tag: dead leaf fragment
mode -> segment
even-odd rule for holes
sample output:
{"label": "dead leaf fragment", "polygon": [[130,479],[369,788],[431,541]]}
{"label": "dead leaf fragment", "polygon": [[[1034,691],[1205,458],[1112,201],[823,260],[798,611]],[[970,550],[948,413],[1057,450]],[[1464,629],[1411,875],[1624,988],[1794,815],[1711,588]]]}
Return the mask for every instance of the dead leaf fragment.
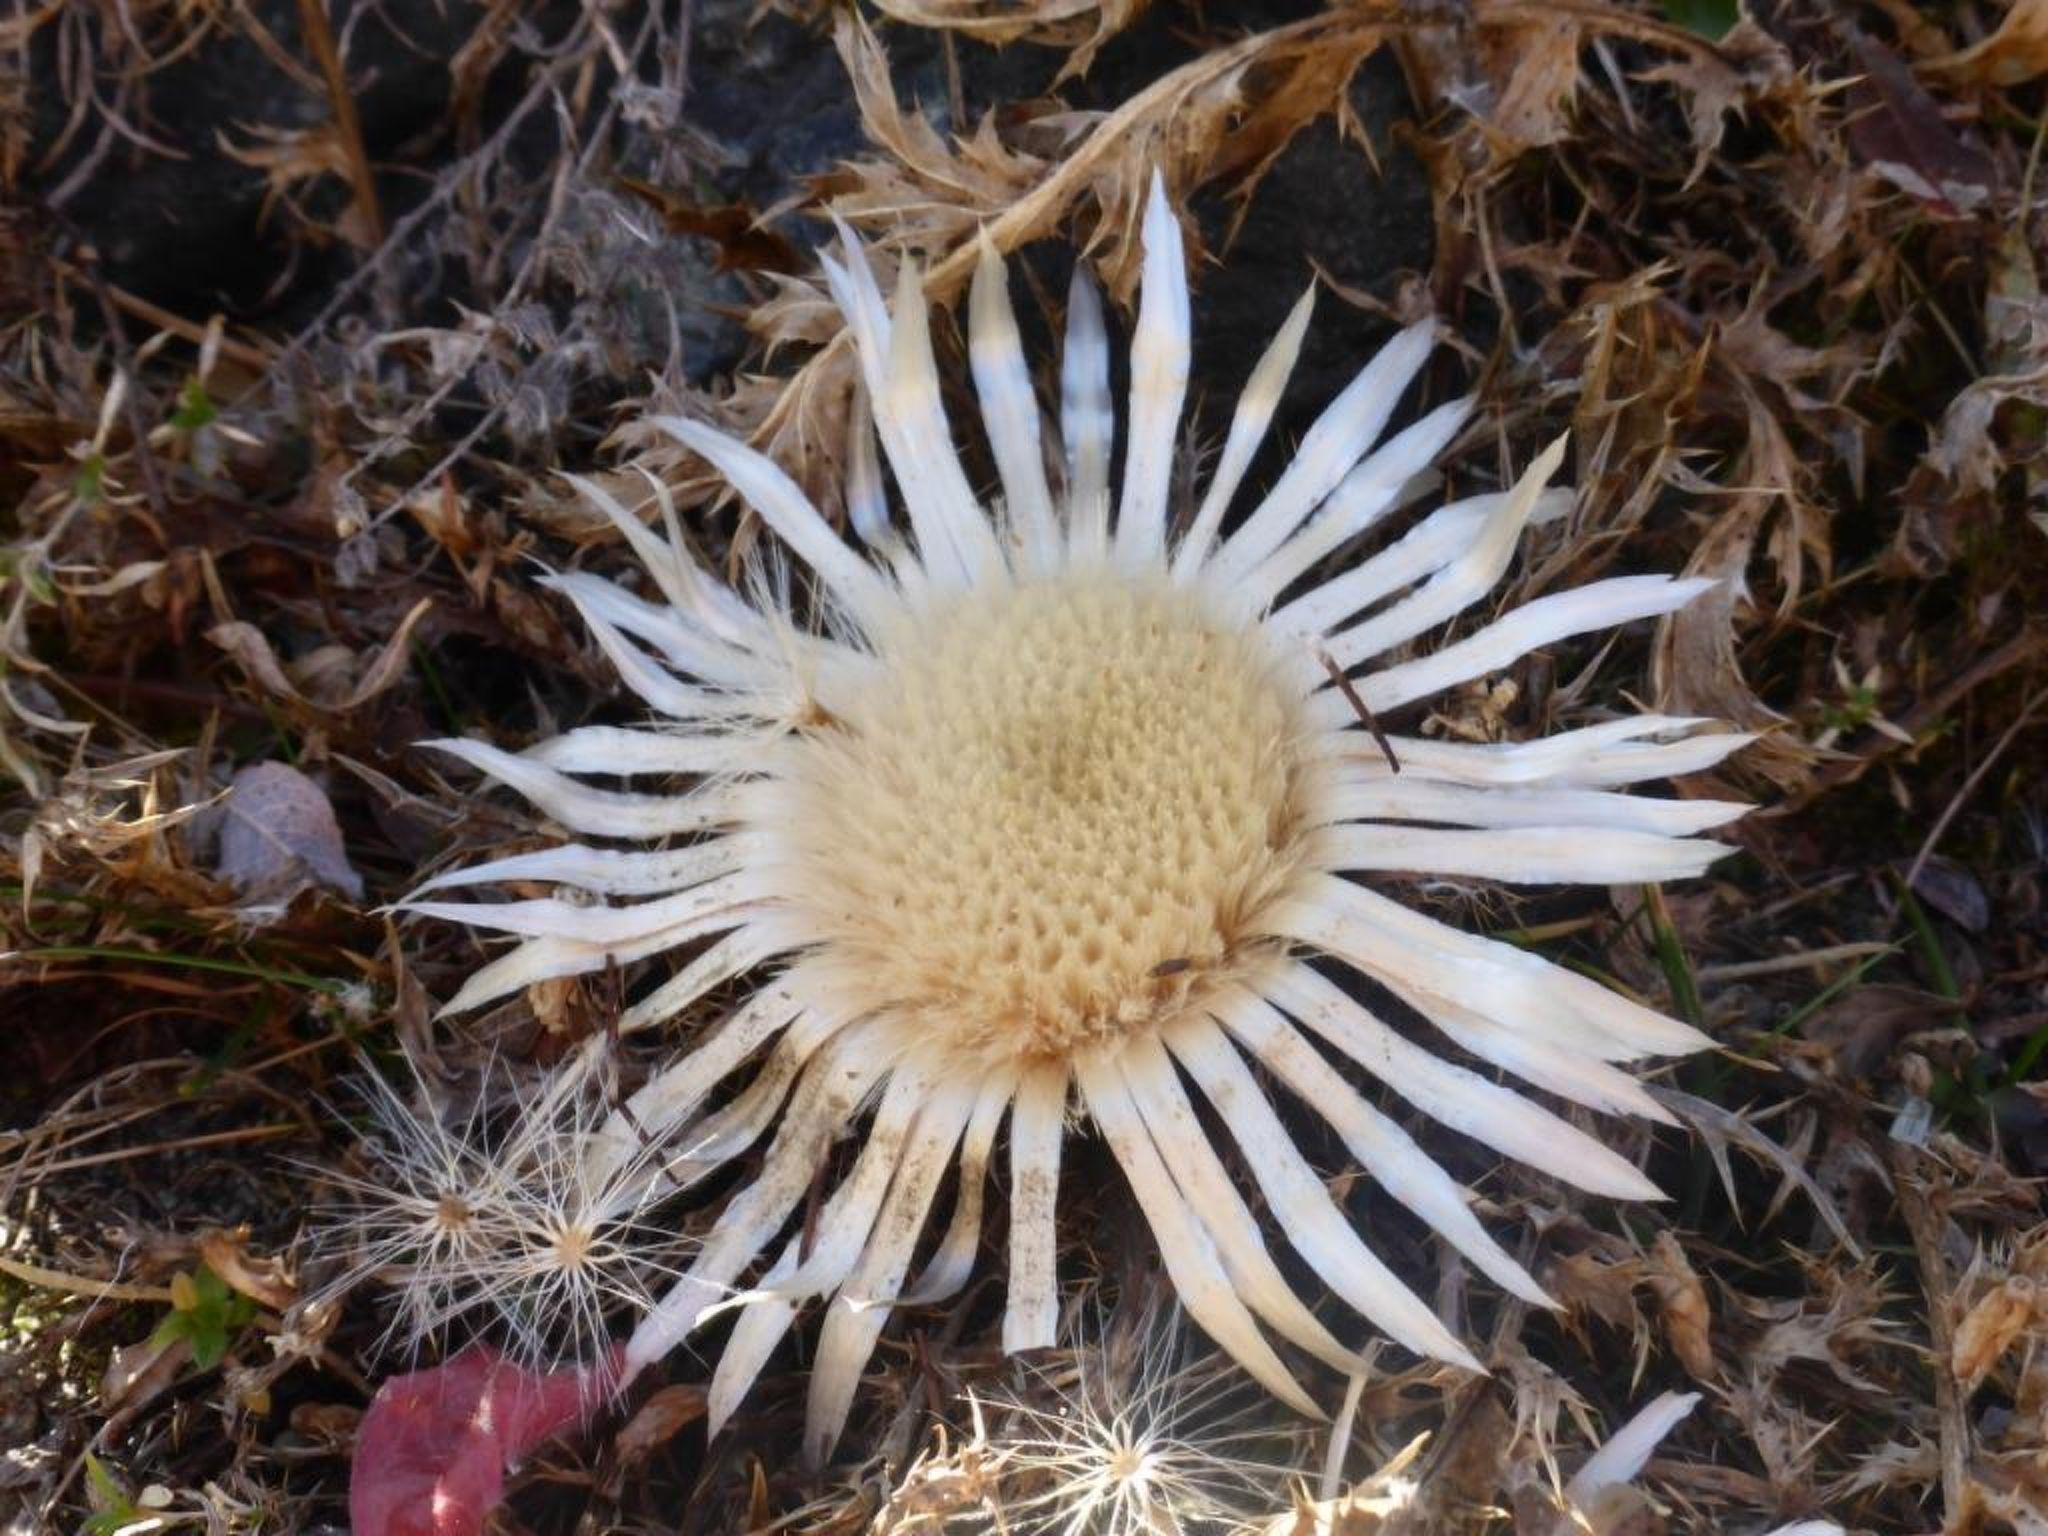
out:
{"label": "dead leaf fragment", "polygon": [[1704,1285],[1673,1234],[1668,1230],[1659,1233],[1648,1258],[1644,1276],[1657,1300],[1667,1342],[1688,1373],[1698,1380],[1709,1381],[1718,1375],[1710,1339],[1712,1312]]}
{"label": "dead leaf fragment", "polygon": [[269,1309],[282,1312],[296,1302],[298,1291],[281,1260],[275,1257],[262,1257],[249,1253],[249,1233],[246,1227],[218,1229],[203,1233],[197,1241],[198,1254],[209,1269],[234,1290]]}
{"label": "dead leaf fragment", "polygon": [[308,1441],[332,1451],[344,1452],[352,1445],[364,1410],[352,1404],[307,1402],[295,1405],[290,1411],[289,1420],[292,1430]]}
{"label": "dead leaf fragment", "polygon": [[629,1463],[645,1457],[690,1424],[702,1418],[708,1409],[707,1390],[700,1384],[679,1384],[666,1387],[653,1394],[618,1432],[613,1443],[621,1458]]}
{"label": "dead leaf fragment", "polygon": [[1918,867],[1913,879],[1913,889],[1920,898],[1959,926],[1974,934],[1983,934],[1991,922],[1990,897],[1974,874],[1955,861],[1936,855],[1928,858]]}
{"label": "dead leaf fragment", "polygon": [[789,274],[799,271],[804,263],[796,247],[751,207],[744,204],[702,205],[676,193],[634,177],[619,176],[619,186],[658,212],[671,233],[702,238],[715,245],[717,270]]}
{"label": "dead leaf fragment", "polygon": [[1966,1395],[1976,1389],[2019,1337],[2033,1328],[2042,1311],[2039,1286],[2026,1275],[2013,1275],[2000,1282],[1974,1305],[1957,1328],[1951,1347],[1951,1372]]}
{"label": "dead leaf fragment", "polygon": [[1489,72],[1506,76],[1486,121],[1505,153],[1557,143],[1570,135],[1569,115],[1577,84],[1579,68],[1580,25],[1570,16],[1547,16],[1528,25],[1503,29],[1491,38],[1495,62]]}
{"label": "dead leaf fragment", "polygon": [[1897,55],[1863,32],[1852,30],[1850,41],[1862,75],[1849,92],[1857,114],[1849,126],[1849,141],[1873,171],[1938,212],[1952,216],[1979,208],[1992,197],[1997,172],[1988,155],[1951,126],[1938,104]]}
{"label": "dead leaf fragment", "polygon": [[137,1412],[168,1388],[192,1355],[189,1341],[182,1336],[158,1342],[154,1337],[111,1350],[101,1384],[100,1405],[104,1413]]}
{"label": "dead leaf fragment", "polygon": [[1971,76],[1993,86],[2017,86],[2048,72],[2048,0],[2016,0],[1997,29],[1978,43],[1946,59],[1937,61],[1934,67]]}
{"label": "dead leaf fragment", "polygon": [[396,684],[410,655],[411,633],[433,604],[431,598],[422,598],[408,611],[385,644],[358,670],[354,656],[339,646],[324,647],[288,669],[259,628],[242,620],[219,624],[206,632],[206,638],[237,661],[265,693],[286,704],[341,713],[352,711]]}
{"label": "dead leaf fragment", "polygon": [[300,771],[283,763],[267,762],[248,766],[236,774],[220,813],[219,843],[213,874],[234,887],[245,907],[283,905],[304,889],[321,888],[358,902],[363,897],[362,879],[349,864],[334,811],[324,791]]}

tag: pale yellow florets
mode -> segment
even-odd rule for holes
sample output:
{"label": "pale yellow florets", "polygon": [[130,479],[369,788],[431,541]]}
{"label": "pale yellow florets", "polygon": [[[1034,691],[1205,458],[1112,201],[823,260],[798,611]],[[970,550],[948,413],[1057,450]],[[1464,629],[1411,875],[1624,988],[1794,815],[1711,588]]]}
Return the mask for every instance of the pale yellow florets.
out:
{"label": "pale yellow florets", "polygon": [[1264,636],[1216,621],[1197,593],[1167,581],[1079,570],[1007,590],[942,600],[882,646],[881,664],[852,707],[792,749],[787,827],[806,875],[804,906],[827,963],[844,962],[871,1013],[915,1016],[920,1041],[985,1063],[1045,1057],[1126,1036],[1246,962],[1246,918],[1283,883],[1296,858],[1302,727]]}

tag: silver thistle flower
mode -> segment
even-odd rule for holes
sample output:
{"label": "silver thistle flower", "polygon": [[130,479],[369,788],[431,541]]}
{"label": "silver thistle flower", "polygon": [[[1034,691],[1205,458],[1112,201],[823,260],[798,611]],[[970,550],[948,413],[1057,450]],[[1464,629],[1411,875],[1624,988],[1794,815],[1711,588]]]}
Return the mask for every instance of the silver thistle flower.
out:
{"label": "silver thistle flower", "polygon": [[[1056,494],[1000,262],[986,247],[969,302],[970,359],[1002,492],[991,511],[968,484],[943,415],[919,273],[906,261],[891,308],[854,241],[824,269],[856,341],[868,399],[909,527],[905,537],[867,476],[848,496],[866,553],[843,541],[774,463],[698,422],[665,416],[652,423],[716,467],[810,572],[825,625],[806,630],[710,578],[686,555],[664,499],[665,540],[595,484],[578,483],[629,539],[666,601],[654,604],[586,573],[554,577],[630,686],[665,722],[575,730],[516,756],[475,740],[439,743],[589,840],[441,875],[429,888],[547,880],[580,895],[487,904],[414,899],[413,910],[523,939],[472,977],[449,1007],[467,1010],[535,982],[688,950],[688,962],[620,1018],[625,1032],[664,1023],[734,977],[779,971],[629,1102],[630,1123],[716,1167],[774,1128],[759,1174],[730,1200],[688,1270],[629,1341],[629,1370],[660,1357],[733,1293],[797,1210],[832,1145],[874,1099],[851,1170],[754,1285],[712,1384],[713,1427],[732,1410],[805,1300],[830,1299],[810,1386],[807,1449],[829,1449],[893,1303],[943,1296],[963,1282],[975,1247],[986,1165],[1007,1116],[1010,1220],[1007,1349],[1051,1344],[1056,1309],[1054,1207],[1067,1113],[1075,1101],[1120,1161],[1187,1312],[1262,1384],[1304,1413],[1316,1408],[1260,1327],[1343,1369],[1357,1363],[1286,1283],[1194,1107],[1189,1084],[1218,1111],[1283,1233],[1332,1291],[1409,1349],[1471,1367],[1471,1354],[1367,1246],[1283,1128],[1253,1064],[1317,1110],[1386,1190],[1516,1297],[1544,1299],[1533,1279],[1480,1227],[1456,1182],[1335,1066],[1330,1050],[1446,1125],[1586,1191],[1633,1199],[1657,1193],[1633,1164],[1545,1107],[1398,1034],[1312,962],[1337,961],[1413,1008],[1461,1050],[1544,1091],[1604,1113],[1667,1118],[1621,1063],[1703,1048],[1702,1034],[1530,953],[1443,926],[1350,877],[1390,871],[1535,883],[1652,881],[1696,874],[1725,850],[1693,835],[1740,815],[1738,804],[1631,796],[1619,787],[1708,767],[1746,740],[1684,719],[1639,715],[1517,745],[1374,738],[1360,720],[1481,677],[1554,640],[1676,610],[1708,583],[1652,576],[1610,578],[1528,603],[1444,646],[1389,659],[1484,597],[1505,574],[1523,528],[1558,511],[1557,444],[1509,491],[1452,502],[1338,575],[1316,574],[1325,558],[1397,510],[1470,412],[1461,399],[1375,445],[1433,343],[1426,323],[1398,335],[1321,415],[1272,489],[1233,529],[1224,517],[1271,420],[1310,318],[1305,296],[1254,370],[1201,503],[1178,538],[1169,529],[1169,478],[1189,366],[1189,306],[1179,228],[1156,182],[1150,199],[1123,474],[1112,522],[1109,357],[1099,302],[1083,274],[1068,305]],[[914,1284],[907,1271],[945,1171],[958,1164],[960,1195],[946,1234]],[[663,781],[639,793],[591,786],[592,774]]]}

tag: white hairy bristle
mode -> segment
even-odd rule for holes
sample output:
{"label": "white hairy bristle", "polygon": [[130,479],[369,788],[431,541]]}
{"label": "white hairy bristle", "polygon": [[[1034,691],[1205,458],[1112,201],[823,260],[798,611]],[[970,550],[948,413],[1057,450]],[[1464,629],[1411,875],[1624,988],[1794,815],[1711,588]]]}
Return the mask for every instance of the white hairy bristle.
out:
{"label": "white hairy bristle", "polygon": [[1273,944],[1256,938],[1249,917],[1284,884],[1299,855],[1302,721],[1266,638],[1209,613],[1202,594],[1157,577],[1136,582],[1099,571],[943,601],[883,645],[873,675],[787,757],[787,833],[794,860],[815,873],[792,904],[866,1014],[909,1017],[920,1049],[955,1055],[965,1071],[1062,1056],[1145,1029]]}
{"label": "white hairy bristle", "polygon": [[[852,412],[849,544],[774,462],[696,420],[651,422],[722,476],[813,578],[809,631],[714,579],[682,549],[662,486],[635,509],[595,482],[573,482],[632,545],[662,602],[582,572],[552,578],[658,723],[580,728],[516,754],[474,739],[436,745],[522,794],[572,839],[434,877],[409,908],[520,939],[473,974],[447,1007],[471,1009],[538,983],[670,957],[607,1035],[661,1028],[752,977],[725,1018],[704,1026],[582,1145],[600,1185],[644,1147],[662,1147],[669,1191],[748,1163],[679,1282],[643,1317],[623,1352],[628,1374],[665,1355],[712,1311],[742,1304],[708,1391],[711,1426],[723,1423],[808,1303],[826,1308],[811,1370],[806,1451],[830,1449],[892,1307],[951,1296],[971,1275],[994,1159],[1007,1162],[1008,1350],[1050,1345],[1060,1311],[1055,1216],[1063,1140],[1078,1117],[1116,1157],[1188,1315],[1261,1384],[1306,1414],[1316,1407],[1274,1339],[1347,1372],[1365,1368],[1296,1291],[1267,1248],[1261,1208],[1327,1289],[1406,1348],[1469,1368],[1479,1363],[1412,1285],[1381,1262],[1272,1102],[1286,1092],[1324,1118],[1360,1170],[1504,1291],[1539,1304],[1544,1292],[1479,1221],[1454,1177],[1360,1090],[1351,1067],[1449,1129],[1596,1195],[1654,1196],[1638,1167],[1545,1099],[1604,1115],[1670,1119],[1626,1064],[1704,1047],[1701,1033],[1523,949],[1449,928],[1374,889],[1379,874],[1601,885],[1693,876],[1725,849],[1696,835],[1734,819],[1740,804],[1632,795],[1631,786],[1713,766],[1746,739],[1657,715],[1607,720],[1539,740],[1477,744],[1410,735],[1389,712],[1497,674],[1540,646],[1678,609],[1710,583],[1625,575],[1542,597],[1428,645],[1502,582],[1525,530],[1562,512],[1556,443],[1513,486],[1442,504],[1387,540],[1376,530],[1420,497],[1474,402],[1455,399],[1386,434],[1434,344],[1426,322],[1397,334],[1307,428],[1285,470],[1242,516],[1235,509],[1311,320],[1304,299],[1257,363],[1196,504],[1174,506],[1174,460],[1190,362],[1190,304],[1177,219],[1154,184],[1117,484],[1108,325],[1083,263],[1068,300],[1056,411],[1040,404],[997,255],[985,241],[968,308],[970,366],[998,485],[978,492],[952,445],[916,264],[901,263],[892,305],[853,240],[823,270],[855,342],[866,409]],[[427,894],[492,884],[562,894],[465,902]],[[1261,1201],[1249,1203],[1211,1128],[1227,1134]],[[860,1149],[834,1184],[833,1147],[852,1130]],[[923,1238],[944,1189],[952,1210],[932,1244]],[[867,423],[894,478],[892,512]],[[1464,1065],[1418,1041],[1431,1029]]]}
{"label": "white hairy bristle", "polygon": [[1065,1349],[1020,1372],[1021,1388],[973,1398],[975,1433],[1000,1478],[998,1493],[985,1507],[999,1510],[1001,1528],[1027,1536],[1190,1536],[1203,1531],[1250,1531],[1252,1516],[1270,1507],[1288,1476],[1287,1439],[1240,1376],[1193,1349],[1171,1307],[1119,1323],[1099,1321]]}
{"label": "white hairy bristle", "polygon": [[610,1316],[645,1310],[675,1239],[646,1221],[647,1206],[667,1188],[651,1147],[618,1144],[603,1124],[608,1113],[569,1073],[557,1078],[545,1092],[505,1091],[486,1081],[467,1115],[453,1121],[434,1111],[418,1078],[415,1096],[402,1095],[379,1076],[365,1075],[360,1088],[374,1128],[359,1170],[320,1170],[339,1196],[316,1209],[318,1247],[342,1265],[312,1300],[335,1301],[365,1281],[380,1280],[396,1287],[397,1305],[387,1310],[386,1345],[452,1344],[476,1335],[493,1338],[534,1364],[603,1355]]}

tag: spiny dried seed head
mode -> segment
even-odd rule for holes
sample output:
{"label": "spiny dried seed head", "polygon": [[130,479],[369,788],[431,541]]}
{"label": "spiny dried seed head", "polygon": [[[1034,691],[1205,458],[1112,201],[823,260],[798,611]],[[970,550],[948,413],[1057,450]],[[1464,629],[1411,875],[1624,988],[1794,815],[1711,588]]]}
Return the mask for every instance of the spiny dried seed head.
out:
{"label": "spiny dried seed head", "polygon": [[606,1109],[568,1075],[542,1091],[479,1092],[469,1113],[451,1120],[372,1075],[361,1086],[374,1126],[360,1171],[327,1175],[341,1197],[318,1210],[317,1244],[347,1260],[344,1270],[317,1295],[335,1301],[367,1280],[382,1281],[398,1292],[386,1338],[412,1346],[474,1335],[494,1338],[528,1361],[600,1358],[609,1345],[608,1316],[645,1310],[674,1239],[648,1221],[648,1208],[667,1191],[652,1148],[618,1145]]}
{"label": "spiny dried seed head", "polygon": [[786,803],[775,807],[811,880],[795,895],[807,923],[867,1014],[913,1018],[920,1049],[942,1051],[967,1068],[1063,1056],[1143,1029],[1272,946],[1248,942],[1248,919],[1297,861],[1300,720],[1262,635],[1219,620],[1197,590],[1103,574],[942,603],[884,641],[872,681],[838,708],[833,728],[791,743]]}
{"label": "spiny dried seed head", "polygon": [[1136,1320],[1136,1327],[1113,1331],[1100,1322],[1073,1349],[1024,1370],[1024,1391],[996,1393],[974,1405],[1002,1485],[990,1499],[1010,1531],[1060,1536],[1194,1536],[1197,1532],[1246,1529],[1250,1516],[1279,1497],[1292,1461],[1291,1436],[1275,1428],[1256,1394],[1226,1364],[1190,1349],[1176,1312],[1166,1307]]}

